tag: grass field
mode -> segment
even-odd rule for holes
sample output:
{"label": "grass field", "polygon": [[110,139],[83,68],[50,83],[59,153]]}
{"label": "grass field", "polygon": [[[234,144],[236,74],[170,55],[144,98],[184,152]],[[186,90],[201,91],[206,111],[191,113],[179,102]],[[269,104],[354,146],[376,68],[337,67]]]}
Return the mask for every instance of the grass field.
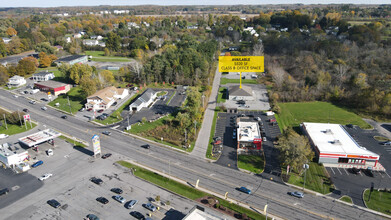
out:
{"label": "grass field", "polygon": [[164,124],[164,122],[169,119],[173,119],[174,117],[170,115],[163,117],[153,122],[147,122],[143,124],[138,125],[136,124],[132,125],[132,127],[129,131],[129,133],[135,134],[138,135],[141,133],[154,129],[159,126],[165,125]]}
{"label": "grass field", "polygon": [[263,172],[264,168],[264,157],[262,154],[261,156],[257,155],[238,155],[238,166],[239,168],[247,170],[253,173],[257,173],[258,174]]}
{"label": "grass field", "polygon": [[[1,127],[0,125],[0,134],[4,134],[11,135],[18,134],[29,130],[35,127],[37,125],[33,123],[31,123],[31,127],[29,122],[27,122],[27,130],[26,127],[24,124],[22,126],[18,125],[11,124],[7,124],[7,130],[4,121],[5,120],[0,120],[3,123]],[[23,120],[22,121],[23,123]]]}
{"label": "grass field", "polygon": [[[57,98],[49,103],[49,105],[69,113],[71,111],[73,115],[75,113],[82,108],[86,97],[82,91],[79,87],[73,87],[66,95],[62,95]],[[69,95],[69,101],[71,108],[69,107],[67,98]],[[59,106],[55,106],[56,103],[59,103]]]}
{"label": "grass field", "polygon": [[[235,79],[221,78],[220,84],[222,85],[225,84],[230,83],[234,83],[239,84],[240,82],[240,80],[239,79]],[[257,84],[257,80],[249,79],[242,79],[242,84]]]}
{"label": "grass field", "polygon": [[364,193],[364,200],[368,208],[377,211],[384,213],[388,215],[391,215],[391,191],[386,192],[384,191],[380,191],[374,190],[371,195],[370,199],[369,201],[369,196],[370,190],[366,190]]}
{"label": "grass field", "polygon": [[89,147],[87,146],[82,143],[69,138],[62,135],[58,137],[70,143],[73,143],[75,147],[80,147],[85,148]]}
{"label": "grass field", "polygon": [[351,197],[345,195],[341,197],[340,200],[341,200],[348,203],[353,204]]}
{"label": "grass field", "polygon": [[[137,166],[125,161],[118,161],[117,163],[125,167],[133,169],[134,175],[140,178],[157,185],[163,188],[180,195],[193,200],[206,196],[213,196],[206,193],[189,186],[180,183],[170,179],[162,176],[156,173]],[[244,213],[252,219],[265,219],[265,216],[251,210],[242,207],[238,205],[233,203],[229,203],[229,202],[219,198],[216,199],[219,200],[220,205],[224,206],[230,209],[240,213]]]}
{"label": "grass field", "polygon": [[217,103],[224,103],[227,99],[226,95],[227,93],[227,88],[225,87],[220,87],[219,90],[217,101]]}
{"label": "grass field", "polygon": [[293,127],[297,127],[303,122],[335,123],[340,124],[354,124],[359,126],[362,128],[371,128],[371,126],[364,121],[357,115],[342,108],[336,106],[330,103],[324,102],[293,102],[289,103],[279,103],[280,109],[281,107],[281,112],[278,116],[277,120],[279,125],[282,130],[290,126]]}
{"label": "grass field", "polygon": [[[308,189],[324,194],[326,194],[332,192],[334,188],[335,187],[331,185],[330,180],[326,174],[326,171],[323,165],[319,165],[318,163],[312,162],[310,163],[309,164],[309,168],[307,171],[306,177],[305,188]],[[304,172],[301,176],[295,173],[289,172],[290,178],[288,182],[289,183],[298,186],[302,187],[304,183]],[[285,174],[286,172],[286,167],[284,170]]]}
{"label": "grass field", "polygon": [[213,144],[212,146],[213,139],[215,132],[216,124],[217,120],[217,116],[218,112],[216,109],[214,113],[214,118],[213,118],[211,130],[209,139],[208,146],[206,154],[206,157],[210,159],[216,160],[217,158],[212,155],[212,150]]}
{"label": "grass field", "polygon": [[86,55],[91,56],[92,56],[92,61],[103,62],[128,62],[133,60],[125,57],[109,56],[104,56],[104,52],[102,51],[85,51]]}

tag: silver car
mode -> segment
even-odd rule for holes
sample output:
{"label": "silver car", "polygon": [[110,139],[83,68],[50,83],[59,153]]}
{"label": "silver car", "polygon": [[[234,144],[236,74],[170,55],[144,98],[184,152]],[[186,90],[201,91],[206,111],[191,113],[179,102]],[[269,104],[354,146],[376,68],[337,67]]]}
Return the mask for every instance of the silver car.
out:
{"label": "silver car", "polygon": [[128,202],[125,206],[125,208],[130,209],[134,207],[138,202],[137,200],[132,200]]}
{"label": "silver car", "polygon": [[115,200],[123,204],[124,203],[126,202],[126,198],[125,200],[122,196],[119,195],[117,195],[113,197]]}

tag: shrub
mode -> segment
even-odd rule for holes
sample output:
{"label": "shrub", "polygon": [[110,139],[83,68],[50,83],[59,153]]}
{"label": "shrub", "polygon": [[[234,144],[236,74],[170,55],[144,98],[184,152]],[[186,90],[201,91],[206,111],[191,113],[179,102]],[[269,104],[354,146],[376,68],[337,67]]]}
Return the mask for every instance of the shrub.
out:
{"label": "shrub", "polygon": [[160,201],[160,196],[158,194],[155,198],[156,201]]}

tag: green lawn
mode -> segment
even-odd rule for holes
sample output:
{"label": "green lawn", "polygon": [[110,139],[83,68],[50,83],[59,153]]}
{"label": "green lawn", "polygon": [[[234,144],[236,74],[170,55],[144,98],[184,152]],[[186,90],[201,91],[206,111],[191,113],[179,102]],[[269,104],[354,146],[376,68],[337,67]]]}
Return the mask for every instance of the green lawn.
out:
{"label": "green lawn", "polygon": [[219,90],[217,101],[217,103],[224,103],[227,99],[227,88],[225,87],[220,87]]}
{"label": "green lawn", "polygon": [[239,168],[247,170],[253,173],[257,173],[258,174],[263,172],[264,168],[264,156],[254,155],[238,155],[238,166]]}
{"label": "green lawn", "polygon": [[104,51],[85,51],[85,54],[89,56],[92,56],[92,61],[103,62],[128,62],[133,60],[125,57],[109,56],[104,56]]}
{"label": "green lawn", "polygon": [[[70,111],[74,114],[84,106],[83,104],[85,101],[85,96],[81,89],[78,87],[73,87],[67,94],[58,96],[58,98],[52,101],[47,105],[49,105],[64,111],[70,113]],[[69,97],[69,101],[71,108],[69,107],[68,102],[68,95]],[[59,107],[55,106],[56,103],[59,103]]]}
{"label": "green lawn", "polygon": [[176,91],[174,91],[174,92],[168,100],[167,99],[166,105],[168,105],[176,93]]}
{"label": "green lawn", "polygon": [[[309,169],[307,170],[306,177],[305,188],[308,189],[324,194],[326,194],[332,192],[334,188],[335,187],[331,185],[330,180],[326,174],[326,171],[323,165],[319,165],[318,163],[312,162],[310,163],[309,164]],[[304,172],[301,176],[295,173],[289,172],[290,178],[288,182],[288,183],[296,185],[302,187],[304,182]],[[283,168],[283,172],[286,173],[286,168]]]}
{"label": "green lawn", "polygon": [[353,204],[351,197],[345,195],[341,197],[340,200],[341,200],[348,203]]}
{"label": "green lawn", "polygon": [[143,124],[137,125],[139,124],[135,124],[131,126],[133,127],[129,130],[129,134],[130,133],[138,135],[141,133],[154,129],[159,126],[165,125],[164,124],[164,122],[169,119],[173,119],[174,117],[170,115],[163,117],[153,122],[147,122]]}
{"label": "green lawn", "polygon": [[208,146],[206,154],[206,157],[210,159],[216,160],[217,158],[212,155],[212,149],[213,145],[212,144],[216,126],[217,118],[218,111],[215,108],[214,117],[212,122],[212,126],[209,139]]}
{"label": "green lawn", "polygon": [[354,124],[359,126],[362,128],[371,128],[371,126],[364,121],[357,115],[342,108],[336,106],[330,103],[324,102],[293,102],[289,103],[279,103],[280,109],[281,107],[281,112],[278,116],[277,120],[279,125],[282,130],[290,126],[293,127],[297,127],[303,122],[335,123],[340,124]]}
{"label": "green lawn", "polygon": [[89,147],[80,142],[74,140],[70,138],[66,137],[62,135],[58,137],[70,143],[73,143],[75,147],[79,147],[85,148]]}
{"label": "green lawn", "polygon": [[[240,83],[240,79],[235,79],[221,78],[220,84],[222,85],[225,84],[230,83],[234,83],[238,84]],[[251,79],[242,79],[242,84],[257,84],[257,80]]]}
{"label": "green lawn", "polygon": [[391,215],[391,191],[386,192],[382,190],[380,191],[375,190],[371,193],[371,197],[369,201],[369,196],[370,190],[366,190],[364,193],[364,200],[368,208],[377,211],[384,213],[388,215]]}
{"label": "green lawn", "polygon": [[[195,200],[202,197],[207,196],[213,196],[206,193],[184,184],[171,180],[156,173],[137,166],[125,161],[118,161],[117,163],[125,167],[133,169],[134,175],[140,178],[157,185],[170,191],[178,194],[190,199]],[[219,198],[216,198],[222,206],[223,206],[240,213],[244,213],[252,219],[266,219],[263,215],[248,209],[242,207],[238,205]]]}
{"label": "green lawn", "polygon": [[[0,125],[0,134],[4,134],[11,135],[18,134],[29,130],[35,127],[37,125],[33,123],[31,123],[31,127],[29,122],[27,122],[27,129],[26,131],[26,126],[23,124],[22,126],[18,125],[11,124],[7,124],[7,130],[4,121],[4,120],[0,120],[3,123],[1,127]],[[22,121],[23,123],[23,120]]]}

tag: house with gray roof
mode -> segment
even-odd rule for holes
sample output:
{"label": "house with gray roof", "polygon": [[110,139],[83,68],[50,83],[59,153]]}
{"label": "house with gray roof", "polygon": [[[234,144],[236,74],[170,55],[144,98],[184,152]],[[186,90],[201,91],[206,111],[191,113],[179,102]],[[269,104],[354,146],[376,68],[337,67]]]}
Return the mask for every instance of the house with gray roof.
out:
{"label": "house with gray roof", "polygon": [[156,99],[157,93],[157,92],[152,89],[148,88],[138,99],[131,104],[130,103],[129,109],[133,111],[140,111],[143,107],[147,107],[151,104],[152,104],[155,99]]}
{"label": "house with gray roof", "polygon": [[254,100],[253,92],[251,88],[252,87],[249,87],[244,85],[243,84],[241,89],[239,85],[230,86],[228,90],[229,100],[239,101],[237,100]]}
{"label": "house with gray roof", "polygon": [[53,72],[43,71],[38,73],[33,74],[32,78],[33,78],[34,81],[47,81],[55,78],[54,74]]}
{"label": "house with gray roof", "polygon": [[71,65],[78,63],[84,63],[88,62],[87,56],[85,55],[72,55],[70,56],[69,56],[58,59],[55,61],[53,62],[56,63],[58,67],[59,66],[63,63],[67,63]]}

